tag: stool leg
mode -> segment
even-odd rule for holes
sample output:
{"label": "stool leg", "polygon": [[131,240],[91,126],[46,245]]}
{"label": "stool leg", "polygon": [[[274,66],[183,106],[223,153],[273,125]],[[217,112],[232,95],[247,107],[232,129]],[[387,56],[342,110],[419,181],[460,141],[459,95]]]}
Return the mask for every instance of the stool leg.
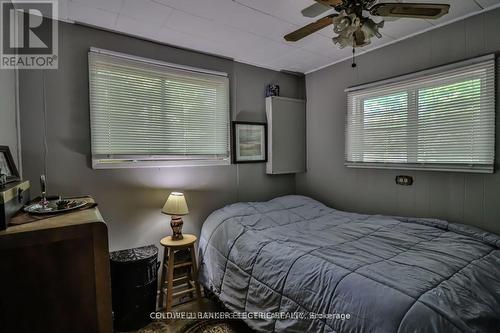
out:
{"label": "stool leg", "polygon": [[193,243],[190,247],[191,256],[192,266],[192,272],[194,283],[196,290],[197,298],[200,299],[201,299],[201,293],[200,286],[198,280],[198,271],[197,266],[195,248]]}
{"label": "stool leg", "polygon": [[[192,283],[194,280],[192,276],[192,268],[193,267],[190,266],[186,267],[186,277],[187,275],[186,282],[186,288],[190,289],[194,287],[194,286]],[[189,292],[189,296],[192,300],[194,298],[193,295],[192,291],[190,294]]]}
{"label": "stool leg", "polygon": [[174,250],[170,248],[169,249],[168,263],[167,282],[167,297],[166,312],[170,312],[172,308],[173,296],[173,287],[174,265],[175,265],[174,258]]}
{"label": "stool leg", "polygon": [[166,270],[166,265],[168,254],[168,249],[164,247],[164,254],[161,268],[162,270],[160,282],[160,292],[158,304],[158,308],[159,310],[163,309],[164,297],[164,290],[166,282],[166,274],[167,268]]}

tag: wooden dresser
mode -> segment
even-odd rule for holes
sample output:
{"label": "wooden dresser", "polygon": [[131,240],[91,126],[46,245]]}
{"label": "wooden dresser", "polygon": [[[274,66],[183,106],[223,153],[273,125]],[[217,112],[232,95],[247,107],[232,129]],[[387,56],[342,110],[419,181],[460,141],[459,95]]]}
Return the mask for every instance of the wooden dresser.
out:
{"label": "wooden dresser", "polygon": [[0,332],[15,333],[112,333],[112,317],[107,227],[96,207],[35,222],[10,227],[6,230],[0,231],[0,284],[1,288],[0,305]]}

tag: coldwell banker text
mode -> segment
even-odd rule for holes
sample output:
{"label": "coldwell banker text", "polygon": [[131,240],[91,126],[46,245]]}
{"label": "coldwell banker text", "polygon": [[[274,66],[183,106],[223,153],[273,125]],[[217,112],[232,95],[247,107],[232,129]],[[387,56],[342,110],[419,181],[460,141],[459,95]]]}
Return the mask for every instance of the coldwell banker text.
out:
{"label": "coldwell banker text", "polygon": [[1,16],[2,20],[1,29],[1,51],[0,68],[39,69],[57,69],[58,65],[58,48],[57,1],[34,1],[33,2],[5,1],[1,1]]}

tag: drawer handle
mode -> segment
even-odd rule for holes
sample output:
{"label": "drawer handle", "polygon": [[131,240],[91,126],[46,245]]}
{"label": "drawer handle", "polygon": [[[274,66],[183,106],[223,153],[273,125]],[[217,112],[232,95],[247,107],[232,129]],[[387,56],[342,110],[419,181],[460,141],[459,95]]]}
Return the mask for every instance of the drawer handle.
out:
{"label": "drawer handle", "polygon": [[18,202],[21,203],[22,203],[24,198],[23,191],[21,188],[18,188],[17,191],[18,191],[17,196]]}

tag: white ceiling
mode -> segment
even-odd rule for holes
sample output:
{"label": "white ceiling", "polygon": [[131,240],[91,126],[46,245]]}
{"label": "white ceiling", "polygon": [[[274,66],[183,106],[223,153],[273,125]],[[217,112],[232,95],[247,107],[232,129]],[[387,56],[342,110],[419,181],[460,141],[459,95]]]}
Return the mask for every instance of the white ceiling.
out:
{"label": "white ceiling", "polygon": [[[314,3],[314,0],[59,0],[59,16],[61,20],[78,22],[182,47],[232,58],[238,61],[268,68],[306,73],[350,57],[352,51],[347,49],[341,50],[330,41],[334,34],[330,26],[298,42],[294,43],[284,41],[283,36],[296,29],[315,20],[301,16],[300,10]],[[400,19],[394,22],[387,22],[382,31],[383,39],[374,39],[371,45],[359,51],[366,51],[458,19],[500,5],[500,0],[412,0],[412,2],[434,2],[451,4],[451,9],[449,14],[437,20]]]}

